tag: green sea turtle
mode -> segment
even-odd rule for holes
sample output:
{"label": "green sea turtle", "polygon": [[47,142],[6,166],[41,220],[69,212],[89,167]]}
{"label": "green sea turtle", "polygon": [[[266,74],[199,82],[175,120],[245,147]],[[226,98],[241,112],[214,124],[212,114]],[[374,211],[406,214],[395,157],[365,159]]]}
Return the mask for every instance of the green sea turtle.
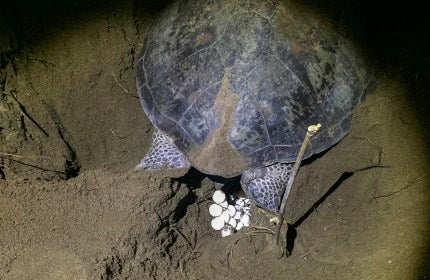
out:
{"label": "green sea turtle", "polygon": [[143,169],[186,168],[193,166],[204,173],[226,177],[232,177],[242,174],[241,185],[246,194],[258,205],[272,212],[278,212],[283,191],[307,128],[311,124],[322,123],[322,129],[312,140],[304,158],[323,151],[339,141],[349,132],[353,108],[362,101],[371,88],[372,76],[360,54],[354,46],[342,37],[324,20],[290,1],[236,0],[184,0],[174,2],[160,14],[151,27],[144,41],[143,48],[137,62],[137,88],[145,112],[156,129],[153,145],[137,168]]}

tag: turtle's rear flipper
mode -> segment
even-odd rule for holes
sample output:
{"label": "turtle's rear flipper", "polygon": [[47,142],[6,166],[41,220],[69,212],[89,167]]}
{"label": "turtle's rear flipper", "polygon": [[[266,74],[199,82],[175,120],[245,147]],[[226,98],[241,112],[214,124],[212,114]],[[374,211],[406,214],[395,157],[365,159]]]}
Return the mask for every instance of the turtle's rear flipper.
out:
{"label": "turtle's rear flipper", "polygon": [[147,170],[174,169],[184,169],[190,167],[190,163],[182,152],[176,148],[176,147],[161,131],[155,130],[153,137],[153,142],[148,152],[141,162],[136,166],[136,169]]}
{"label": "turtle's rear flipper", "polygon": [[257,205],[277,214],[281,203],[283,194],[292,171],[293,164],[288,164],[278,163],[268,167],[245,171],[242,176],[241,183],[242,188],[249,198]]}

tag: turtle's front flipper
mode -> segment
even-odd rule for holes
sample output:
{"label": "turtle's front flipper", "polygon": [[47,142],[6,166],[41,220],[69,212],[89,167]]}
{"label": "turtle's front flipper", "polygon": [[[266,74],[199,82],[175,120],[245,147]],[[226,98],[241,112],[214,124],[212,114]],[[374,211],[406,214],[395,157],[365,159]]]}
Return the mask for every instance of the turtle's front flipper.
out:
{"label": "turtle's front flipper", "polygon": [[274,213],[278,213],[284,191],[292,171],[293,164],[286,164],[278,163],[264,168],[244,171],[241,180],[241,185],[244,191],[250,199],[254,201],[257,205]]}
{"label": "turtle's front flipper", "polygon": [[184,169],[190,167],[190,163],[182,152],[176,148],[176,147],[161,131],[155,130],[153,137],[153,142],[148,152],[141,162],[136,166],[136,169],[156,170],[163,169]]}

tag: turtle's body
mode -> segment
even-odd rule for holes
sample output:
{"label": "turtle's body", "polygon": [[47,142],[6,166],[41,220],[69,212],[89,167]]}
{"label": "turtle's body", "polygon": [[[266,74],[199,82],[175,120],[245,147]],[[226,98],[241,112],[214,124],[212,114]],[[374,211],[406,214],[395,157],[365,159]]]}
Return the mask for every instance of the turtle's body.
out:
{"label": "turtle's body", "polygon": [[[294,162],[307,128],[311,124],[322,123],[322,128],[312,140],[305,157],[323,151],[338,142],[348,133],[354,107],[366,96],[371,76],[356,49],[331,29],[328,24],[310,14],[305,14],[301,8],[286,1],[238,0],[194,0],[173,2],[158,18],[147,35],[138,63],[137,81],[138,91],[146,114],[159,132],[159,138],[180,153],[172,157],[160,149],[153,149],[139,166],[152,169],[164,166],[175,168],[192,165],[197,169],[208,174],[230,177],[245,173],[246,180],[245,192],[259,205],[276,213],[283,182],[270,181],[268,185],[248,185],[250,181],[266,176],[274,170],[281,170],[278,177],[287,177],[289,168],[265,168],[273,164]],[[277,185],[274,189],[269,184]]]}

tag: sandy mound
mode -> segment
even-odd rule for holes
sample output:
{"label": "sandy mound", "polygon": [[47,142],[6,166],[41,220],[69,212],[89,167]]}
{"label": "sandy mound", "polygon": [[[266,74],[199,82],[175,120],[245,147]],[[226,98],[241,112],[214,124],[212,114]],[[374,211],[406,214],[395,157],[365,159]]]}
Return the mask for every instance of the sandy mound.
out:
{"label": "sandy mound", "polygon": [[[399,46],[391,44],[398,29],[387,31],[384,17],[371,22],[379,23],[380,33],[385,35],[374,48],[381,57],[377,92],[368,97],[355,113],[352,131],[343,141],[324,154],[306,162],[300,171],[287,208],[290,226],[288,246],[292,251],[290,258],[281,258],[271,244],[271,225],[266,215],[254,207],[252,227],[224,239],[210,228],[210,217],[207,210],[213,189],[213,183],[195,169],[180,179],[171,179],[179,174],[137,172],[132,169],[144,155],[151,142],[152,128],[142,111],[136,94],[134,64],[150,19],[163,7],[163,3],[125,1],[71,1],[52,1],[47,5],[35,0],[20,8],[12,0],[0,12],[0,225],[0,279],[227,279],[337,279],[416,279],[429,277],[429,186],[430,178],[428,160],[429,131],[426,117],[430,102],[427,96],[430,66],[423,55],[429,49],[421,44],[421,33],[404,38]],[[417,22],[409,28],[420,31],[420,14],[412,16]]]}

